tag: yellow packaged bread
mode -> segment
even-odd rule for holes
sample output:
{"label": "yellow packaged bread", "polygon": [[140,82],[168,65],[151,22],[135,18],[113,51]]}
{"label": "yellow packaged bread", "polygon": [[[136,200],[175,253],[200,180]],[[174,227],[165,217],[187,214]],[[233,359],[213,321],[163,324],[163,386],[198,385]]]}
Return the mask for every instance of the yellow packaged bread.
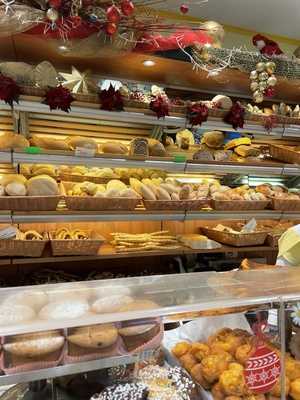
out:
{"label": "yellow packaged bread", "polygon": [[59,188],[57,182],[52,177],[45,175],[41,175],[34,177],[30,178],[27,182],[27,191],[29,196],[55,196],[59,195]]}
{"label": "yellow packaged bread", "polygon": [[121,191],[127,189],[127,187],[123,182],[119,180],[113,179],[107,183],[107,190],[114,189]]}
{"label": "yellow packaged bread", "polygon": [[243,145],[251,145],[251,139],[246,137],[243,137],[239,138],[231,140],[225,144],[224,148],[225,150],[234,149],[236,147]]}

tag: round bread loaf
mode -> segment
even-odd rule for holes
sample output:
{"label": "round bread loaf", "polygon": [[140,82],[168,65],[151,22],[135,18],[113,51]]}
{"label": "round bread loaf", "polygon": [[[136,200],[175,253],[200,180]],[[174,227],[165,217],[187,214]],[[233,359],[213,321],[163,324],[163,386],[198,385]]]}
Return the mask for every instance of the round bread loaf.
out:
{"label": "round bread loaf", "polygon": [[43,307],[39,313],[39,317],[44,320],[59,320],[80,318],[89,311],[89,305],[86,301],[78,299],[79,300],[73,299],[68,299],[64,301],[62,300],[50,303]]}
{"label": "round bread loaf", "polygon": [[98,313],[106,313],[115,312],[119,310],[122,306],[132,303],[134,301],[132,297],[128,296],[118,295],[111,295],[113,296],[108,296],[97,300],[93,303],[92,308],[91,308],[93,312]]}
{"label": "round bread loaf", "polygon": [[117,295],[121,296],[129,296],[131,295],[131,291],[129,288],[121,286],[115,285],[113,286],[109,286],[94,288],[93,292],[94,292],[95,297],[100,298],[105,298],[105,297]]}
{"label": "round bread loaf", "polygon": [[26,305],[16,304],[4,304],[0,306],[0,326],[11,325],[12,325],[33,320],[36,316],[36,314],[34,310]]}
{"label": "round bread loaf", "polygon": [[3,345],[5,351],[18,356],[29,358],[33,358],[46,355],[54,352],[58,350],[63,346],[64,342],[64,338],[58,330],[53,331],[40,332],[31,334],[23,334],[10,337],[10,342]]}
{"label": "round bread loaf", "polygon": [[39,175],[29,179],[27,182],[27,191],[29,196],[55,196],[59,194],[59,189],[56,180],[51,177],[47,175]]}
{"label": "round bread loaf", "polygon": [[69,342],[81,347],[88,348],[97,349],[101,349],[106,348],[115,344],[118,338],[118,331],[114,325],[110,324],[105,324],[101,325],[97,325],[82,327],[75,328],[67,337]]}
{"label": "round bread loaf", "polygon": [[3,301],[2,305],[16,305],[14,304],[24,305],[30,307],[36,311],[40,310],[48,301],[48,296],[42,291],[33,291],[35,290],[29,291],[30,290],[26,291],[21,291],[23,292],[13,294],[9,296]]}

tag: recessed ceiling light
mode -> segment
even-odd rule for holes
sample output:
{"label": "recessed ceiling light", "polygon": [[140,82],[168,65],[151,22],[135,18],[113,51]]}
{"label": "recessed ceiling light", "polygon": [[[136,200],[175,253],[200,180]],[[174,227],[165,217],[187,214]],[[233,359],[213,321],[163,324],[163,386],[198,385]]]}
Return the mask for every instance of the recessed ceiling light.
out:
{"label": "recessed ceiling light", "polygon": [[150,60],[144,60],[143,63],[143,65],[147,67],[151,67],[155,65],[156,63],[154,61]]}
{"label": "recessed ceiling light", "polygon": [[60,49],[58,50],[65,51],[69,49],[65,46],[63,45],[62,45],[58,47]]}

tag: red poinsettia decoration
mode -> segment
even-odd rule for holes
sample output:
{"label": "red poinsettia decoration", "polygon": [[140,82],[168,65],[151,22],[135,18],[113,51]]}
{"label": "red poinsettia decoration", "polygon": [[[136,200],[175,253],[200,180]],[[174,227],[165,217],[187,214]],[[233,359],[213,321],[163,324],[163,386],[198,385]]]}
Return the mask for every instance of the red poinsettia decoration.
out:
{"label": "red poinsettia decoration", "polygon": [[187,118],[189,122],[192,126],[196,125],[200,125],[204,122],[206,122],[208,118],[209,110],[207,106],[205,104],[201,103],[195,103],[193,104],[188,106],[187,111]]}
{"label": "red poinsettia decoration", "polygon": [[275,128],[277,125],[278,119],[276,115],[271,115],[264,118],[263,126],[268,133],[270,133],[274,127]]}
{"label": "red poinsettia decoration", "polygon": [[150,110],[151,110],[155,113],[156,113],[158,119],[163,118],[169,115],[169,103],[167,99],[160,95],[153,97],[149,105]]}
{"label": "red poinsettia decoration", "polygon": [[16,82],[11,78],[0,74],[0,100],[4,101],[12,107],[13,107],[13,104],[14,100],[17,104],[18,103],[20,94],[20,89]]}
{"label": "red poinsettia decoration", "polygon": [[60,86],[53,88],[49,88],[47,92],[46,91],[45,99],[42,103],[49,105],[50,109],[51,110],[58,109],[63,111],[68,112],[71,110],[71,103],[75,100],[71,94],[70,90],[60,85]]}
{"label": "red poinsettia decoration", "polygon": [[113,85],[110,85],[108,89],[103,90],[99,93],[99,97],[101,105],[101,109],[103,110],[112,111],[122,111],[124,107],[122,96],[119,90],[116,90]]}
{"label": "red poinsettia decoration", "polygon": [[235,129],[239,128],[243,128],[244,124],[245,109],[244,108],[239,102],[235,102],[232,106],[230,110],[225,116],[224,118],[224,122],[230,124]]}

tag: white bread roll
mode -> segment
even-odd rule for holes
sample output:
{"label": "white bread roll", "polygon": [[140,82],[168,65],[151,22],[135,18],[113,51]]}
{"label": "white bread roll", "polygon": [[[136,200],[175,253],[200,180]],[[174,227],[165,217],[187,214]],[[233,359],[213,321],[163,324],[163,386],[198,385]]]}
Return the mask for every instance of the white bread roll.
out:
{"label": "white bread roll", "polygon": [[79,318],[86,314],[89,310],[89,305],[85,300],[68,299],[64,301],[63,300],[50,303],[43,307],[39,313],[39,318],[46,320],[59,320],[74,319]]}
{"label": "white bread roll", "polygon": [[29,291],[24,291],[10,295],[3,301],[2,305],[12,305],[16,304],[28,306],[37,311],[41,309],[48,301],[48,298],[46,294],[42,291],[37,291],[33,290],[31,291],[27,290]]}
{"label": "white bread roll", "polygon": [[64,338],[59,331],[54,331],[41,332],[30,334],[23,334],[10,337],[10,342],[3,345],[4,350],[8,352],[17,356],[29,358],[33,358],[43,356],[54,352],[62,348],[65,339]]}
{"label": "white bread roll", "polygon": [[111,295],[113,296],[109,296],[96,300],[93,304],[91,310],[96,313],[112,313],[117,311],[121,308],[120,307],[128,304],[134,301],[132,297],[128,296],[118,295]]}
{"label": "white bread roll", "polygon": [[47,294],[48,294],[49,303],[52,302],[62,301],[75,299],[76,300],[80,300],[87,301],[93,296],[93,291],[87,286],[83,284],[79,283],[74,283],[67,286],[67,288],[65,284],[57,284],[53,286],[53,290],[49,290]]}
{"label": "white bread roll", "polygon": [[71,330],[71,333],[67,335],[67,340],[71,343],[84,348],[99,349],[106,348],[112,345],[117,342],[118,336],[118,331],[114,325],[110,324],[104,324],[102,325],[95,325],[86,327],[82,327],[76,328]]}
{"label": "white bread roll", "polygon": [[59,195],[59,190],[57,182],[52,177],[45,175],[39,175],[29,179],[27,182],[27,188],[29,197],[30,196],[54,196]]}
{"label": "white bread roll", "polygon": [[0,305],[0,326],[13,325],[21,323],[30,321],[34,319],[35,319],[36,315],[35,311],[31,308],[26,305],[16,304],[8,304],[4,305]]}
{"label": "white bread roll", "polygon": [[17,182],[13,181],[14,182],[10,182],[7,186],[6,184],[5,190],[6,194],[10,196],[26,196],[27,192],[26,186],[22,183]]}
{"label": "white bread roll", "polygon": [[107,297],[116,295],[123,296],[131,296],[131,291],[129,288],[121,286],[116,285],[114,286],[108,286],[95,288],[93,291],[96,298],[107,298]]}
{"label": "white bread roll", "polygon": [[143,199],[148,200],[156,200],[156,196],[152,190],[151,189],[151,188],[142,183],[140,187],[141,192]]}

